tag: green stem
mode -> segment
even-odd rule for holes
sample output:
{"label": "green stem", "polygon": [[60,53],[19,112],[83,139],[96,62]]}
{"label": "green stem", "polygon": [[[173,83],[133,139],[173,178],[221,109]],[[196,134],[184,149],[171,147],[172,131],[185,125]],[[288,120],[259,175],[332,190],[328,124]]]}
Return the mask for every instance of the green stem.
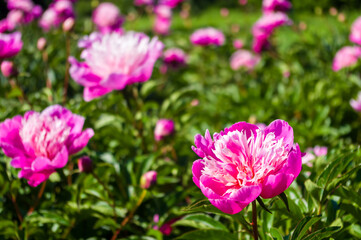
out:
{"label": "green stem", "polygon": [[44,192],[46,184],[46,182],[45,180],[41,186],[41,188],[38,193],[37,198],[33,206],[30,206],[32,207],[28,210],[27,215],[30,215],[35,209],[39,203],[40,200]]}
{"label": "green stem", "polygon": [[253,232],[253,236],[255,240],[258,240],[258,236],[257,221],[257,213],[256,200],[252,202],[252,220]]}
{"label": "green stem", "polygon": [[69,83],[69,71],[70,65],[68,59],[70,55],[70,34],[68,33],[66,33],[66,54],[65,71],[64,85],[63,90],[63,106],[66,102],[67,98],[68,87]]}
{"label": "green stem", "polygon": [[112,240],[116,240],[117,238],[117,237],[122,229],[132,218],[135,212],[139,206],[140,206],[144,199],[146,195],[147,191],[148,190],[144,189],[143,190],[140,197],[139,198],[136,204],[127,217],[122,221],[120,226],[116,231],[111,239]]}

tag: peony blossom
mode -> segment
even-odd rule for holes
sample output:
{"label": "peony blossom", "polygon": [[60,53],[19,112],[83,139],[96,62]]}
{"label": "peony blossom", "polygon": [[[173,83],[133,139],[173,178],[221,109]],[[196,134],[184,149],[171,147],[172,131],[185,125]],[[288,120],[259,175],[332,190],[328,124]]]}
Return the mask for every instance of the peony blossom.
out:
{"label": "peony blossom", "polygon": [[151,5],[153,4],[153,0],[134,0],[134,5],[138,6],[145,5]]}
{"label": "peony blossom", "polygon": [[169,6],[165,5],[160,5],[156,7],[154,11],[156,15],[156,16],[153,29],[155,33],[163,35],[165,35],[169,34],[172,18],[172,10]]}
{"label": "peony blossom", "polygon": [[115,32],[98,36],[87,42],[88,47],[83,51],[81,56],[85,62],[79,62],[73,57],[68,58],[71,64],[70,73],[72,77],[76,82],[85,87],[83,97],[86,102],[104,95],[114,90],[122,90],[128,85],[138,82],[145,82],[151,77],[154,65],[156,61],[162,54],[163,44],[156,38],[151,39],[144,34],[131,32],[121,35]]}
{"label": "peony blossom", "polygon": [[171,8],[175,8],[179,3],[183,2],[183,0],[159,0],[159,5],[165,5]]}
{"label": "peony blossom", "polygon": [[262,7],[263,12],[267,13],[270,12],[275,12],[279,11],[283,12],[287,11],[291,9],[292,5],[288,0],[263,0]]}
{"label": "peony blossom", "polygon": [[315,159],[315,156],[310,150],[306,150],[306,152],[304,156],[302,156],[302,164],[306,164],[307,166],[312,167],[312,165],[313,165],[311,161]]}
{"label": "peony blossom", "polygon": [[262,51],[264,49],[268,48],[269,44],[269,42],[268,38],[270,37],[274,30],[276,28],[283,25],[287,25],[292,24],[292,22],[288,17],[287,15],[281,12],[276,12],[278,13],[270,13],[263,15],[260,19],[256,21],[252,28],[252,33],[254,38],[253,41],[253,50],[258,53]]}
{"label": "peony blossom", "polygon": [[253,70],[256,65],[260,62],[260,56],[252,54],[250,51],[244,50],[238,50],[231,56],[230,63],[231,67],[233,70],[237,70],[242,67],[248,70]]}
{"label": "peony blossom", "polygon": [[183,50],[178,48],[171,48],[167,50],[166,50],[163,55],[164,57],[164,62],[166,65],[171,67],[175,69],[181,67],[185,65],[187,61],[187,56]]}
{"label": "peony blossom", "polygon": [[327,155],[328,149],[326,146],[320,146],[316,145],[313,149],[313,151],[317,157],[323,156]]}
{"label": "peony blossom", "polygon": [[112,3],[107,2],[103,3],[102,3],[93,11],[92,20],[97,27],[100,32],[105,33],[116,31],[120,29],[123,22],[124,22],[124,18],[121,15],[118,7]]}
{"label": "peony blossom", "polygon": [[356,46],[350,47],[352,46],[347,46],[342,48],[336,53],[336,54],[333,60],[333,64],[332,67],[333,71],[338,71],[343,68],[351,66],[357,63],[357,62],[361,55],[361,47]]}
{"label": "peony blossom", "polygon": [[350,104],[353,109],[358,112],[361,112],[361,92],[359,92],[358,95],[357,99],[351,99]]}
{"label": "peony blossom", "polygon": [[23,116],[15,116],[14,118],[5,120],[0,126],[0,146],[3,150],[4,154],[12,159],[11,166],[15,168],[22,168],[17,177],[27,179],[29,185],[35,187],[42,182],[47,180],[51,174],[55,172],[57,168],[62,168],[68,163],[68,156],[77,153],[86,146],[89,140],[94,134],[93,129],[82,130],[85,119],[58,105],[54,105],[47,108],[41,112],[29,111]]}
{"label": "peony blossom", "polygon": [[10,58],[18,54],[18,52],[22,49],[23,43],[21,39],[21,33],[19,32],[13,32],[15,33],[7,34],[1,34],[0,32],[0,60],[6,58]]}
{"label": "peony blossom", "polygon": [[233,47],[236,49],[240,49],[244,46],[244,42],[243,41],[239,39],[235,39],[233,42]]}
{"label": "peony blossom", "polygon": [[212,45],[219,46],[223,45],[225,42],[225,37],[223,33],[221,31],[211,27],[207,27],[209,28],[204,28],[196,30],[191,36],[190,39],[193,45],[207,46]]}
{"label": "peony blossom", "polygon": [[157,172],[155,171],[150,171],[142,175],[140,182],[140,184],[141,188],[146,189],[148,189],[155,184],[156,184],[157,178]]}
{"label": "peony blossom", "polygon": [[229,214],[235,214],[239,212],[258,197],[267,198],[275,197],[285,191],[300,173],[302,164],[301,153],[298,144],[294,144],[292,127],[286,122],[282,120],[276,120],[264,129],[260,129],[255,125],[244,122],[240,122],[235,124],[221,132],[213,134],[213,141],[208,129],[204,137],[199,134],[195,136],[195,143],[196,147],[192,147],[193,150],[201,159],[194,161],[192,169],[194,182],[213,205],[222,211]]}
{"label": "peony blossom", "polygon": [[349,37],[350,41],[355,43],[361,45],[361,17],[358,17],[354,22],[351,27],[351,32]]}
{"label": "peony blossom", "polygon": [[37,44],[37,48],[39,51],[43,51],[46,47],[47,43],[46,39],[43,37],[42,37],[38,39]]}
{"label": "peony blossom", "polygon": [[168,119],[161,119],[157,121],[156,126],[154,132],[154,137],[156,141],[160,141],[161,140],[165,137],[171,135],[174,131],[174,123],[172,120]]}
{"label": "peony blossom", "polygon": [[9,12],[6,18],[8,31],[12,30],[17,26],[21,24],[25,24],[29,23],[40,16],[42,13],[42,9],[40,5],[36,5],[30,0],[8,0],[7,2],[7,6],[10,11]]}
{"label": "peony blossom", "polygon": [[2,74],[6,77],[10,77],[14,75],[16,75],[17,71],[15,67],[13,62],[9,61],[2,61],[0,66]]}
{"label": "peony blossom", "polygon": [[56,1],[50,5],[48,9],[44,12],[39,21],[39,26],[45,30],[45,31],[49,31],[51,28],[55,28],[62,24],[66,19],[71,18],[75,18],[75,15],[72,1],[68,0],[58,0],[60,1]]}

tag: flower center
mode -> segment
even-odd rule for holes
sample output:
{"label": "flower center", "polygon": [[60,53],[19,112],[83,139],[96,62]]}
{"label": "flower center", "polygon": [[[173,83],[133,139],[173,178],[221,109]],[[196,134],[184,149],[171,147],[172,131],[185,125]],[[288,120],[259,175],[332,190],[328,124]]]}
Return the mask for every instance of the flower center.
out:
{"label": "flower center", "polygon": [[42,115],[37,113],[33,113],[27,120],[23,119],[23,126],[19,133],[22,140],[25,145],[27,145],[33,149],[36,156],[40,156],[49,158],[50,160],[54,158],[64,145],[70,133],[71,128],[67,124],[66,122],[56,116],[52,117],[46,115]]}
{"label": "flower center", "polygon": [[230,187],[238,188],[242,186],[253,185],[261,183],[269,175],[279,170],[285,162],[288,156],[288,150],[283,143],[283,139],[276,139],[274,133],[269,133],[265,135],[263,130],[258,129],[254,135],[253,133],[247,137],[246,131],[234,131],[222,136],[215,142],[213,151],[217,159],[210,157],[205,157],[204,160],[205,166],[202,173],[215,178],[219,181]]}

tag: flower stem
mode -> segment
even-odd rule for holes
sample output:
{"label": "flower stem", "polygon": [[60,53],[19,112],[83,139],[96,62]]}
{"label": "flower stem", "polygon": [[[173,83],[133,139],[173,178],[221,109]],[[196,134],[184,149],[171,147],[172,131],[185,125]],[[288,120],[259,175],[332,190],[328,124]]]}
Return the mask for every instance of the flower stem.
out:
{"label": "flower stem", "polygon": [[35,209],[39,203],[40,200],[44,192],[46,184],[46,181],[44,181],[41,186],[41,188],[38,193],[37,198],[33,206],[28,210],[27,215],[30,215]]}
{"label": "flower stem", "polygon": [[140,206],[144,199],[146,195],[147,191],[148,190],[144,189],[143,190],[140,197],[139,197],[138,201],[127,217],[123,219],[120,226],[116,231],[111,239],[112,240],[116,240],[117,237],[122,229],[132,218],[135,212],[139,206]]}
{"label": "flower stem", "polygon": [[42,58],[44,63],[44,70],[46,81],[46,86],[48,89],[51,95],[49,95],[48,99],[51,103],[53,101],[52,88],[52,84],[50,79],[48,75],[49,71],[48,58],[48,54],[46,50],[43,50],[42,54]]}
{"label": "flower stem", "polygon": [[23,223],[23,218],[20,212],[18,205],[16,201],[16,197],[11,194],[10,193],[11,200],[13,204],[17,215],[21,225],[22,221]]}
{"label": "flower stem", "polygon": [[70,34],[68,33],[66,33],[66,55],[65,72],[64,84],[63,93],[63,104],[67,103],[66,102],[68,89],[69,79],[69,67],[70,67],[68,59],[70,55]]}
{"label": "flower stem", "polygon": [[256,200],[252,202],[252,220],[253,232],[253,236],[255,240],[258,240],[258,236],[257,221],[257,213]]}

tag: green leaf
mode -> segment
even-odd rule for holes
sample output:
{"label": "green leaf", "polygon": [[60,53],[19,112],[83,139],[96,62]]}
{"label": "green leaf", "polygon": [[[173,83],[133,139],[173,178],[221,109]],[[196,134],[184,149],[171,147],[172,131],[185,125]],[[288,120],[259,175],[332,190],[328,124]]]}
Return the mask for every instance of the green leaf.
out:
{"label": "green leaf", "polygon": [[285,193],[284,192],[278,195],[278,196],[284,203],[288,211],[290,212],[290,210],[287,197]]}
{"label": "green leaf", "polygon": [[272,213],[265,205],[260,197],[257,197],[257,201],[263,209],[267,211],[268,213],[272,214]]}
{"label": "green leaf", "polygon": [[340,227],[327,227],[316,231],[303,238],[302,240],[321,240],[329,237],[333,234],[341,229]]}
{"label": "green leaf", "polygon": [[104,219],[100,219],[95,223],[94,228],[94,229],[103,228],[108,228],[113,231],[117,229],[119,226],[119,224],[112,218],[102,218]]}
{"label": "green leaf", "polygon": [[173,224],[173,226],[187,226],[196,228],[201,229],[216,229],[226,231],[228,232],[228,229],[223,224],[218,221],[215,220],[211,217],[207,215],[203,214],[192,214],[194,215],[189,215],[185,217]]}
{"label": "green leaf", "polygon": [[175,239],[184,239],[193,240],[198,239],[217,240],[221,240],[219,239],[226,240],[236,240],[238,239],[236,234],[232,234],[228,232],[219,230],[198,230],[194,231],[188,232],[184,234],[177,238]]}
{"label": "green leaf", "polygon": [[300,240],[305,235],[307,231],[310,227],[321,219],[321,216],[308,216],[304,218],[297,224],[297,225],[291,236],[291,240]]}
{"label": "green leaf", "polygon": [[320,194],[323,192],[323,189],[309,179],[307,179],[304,184],[306,189],[314,199],[318,202],[321,200]]}
{"label": "green leaf", "polygon": [[273,238],[273,239],[278,240],[283,240],[283,238],[281,234],[278,229],[274,228],[271,228],[270,231],[270,233]]}

